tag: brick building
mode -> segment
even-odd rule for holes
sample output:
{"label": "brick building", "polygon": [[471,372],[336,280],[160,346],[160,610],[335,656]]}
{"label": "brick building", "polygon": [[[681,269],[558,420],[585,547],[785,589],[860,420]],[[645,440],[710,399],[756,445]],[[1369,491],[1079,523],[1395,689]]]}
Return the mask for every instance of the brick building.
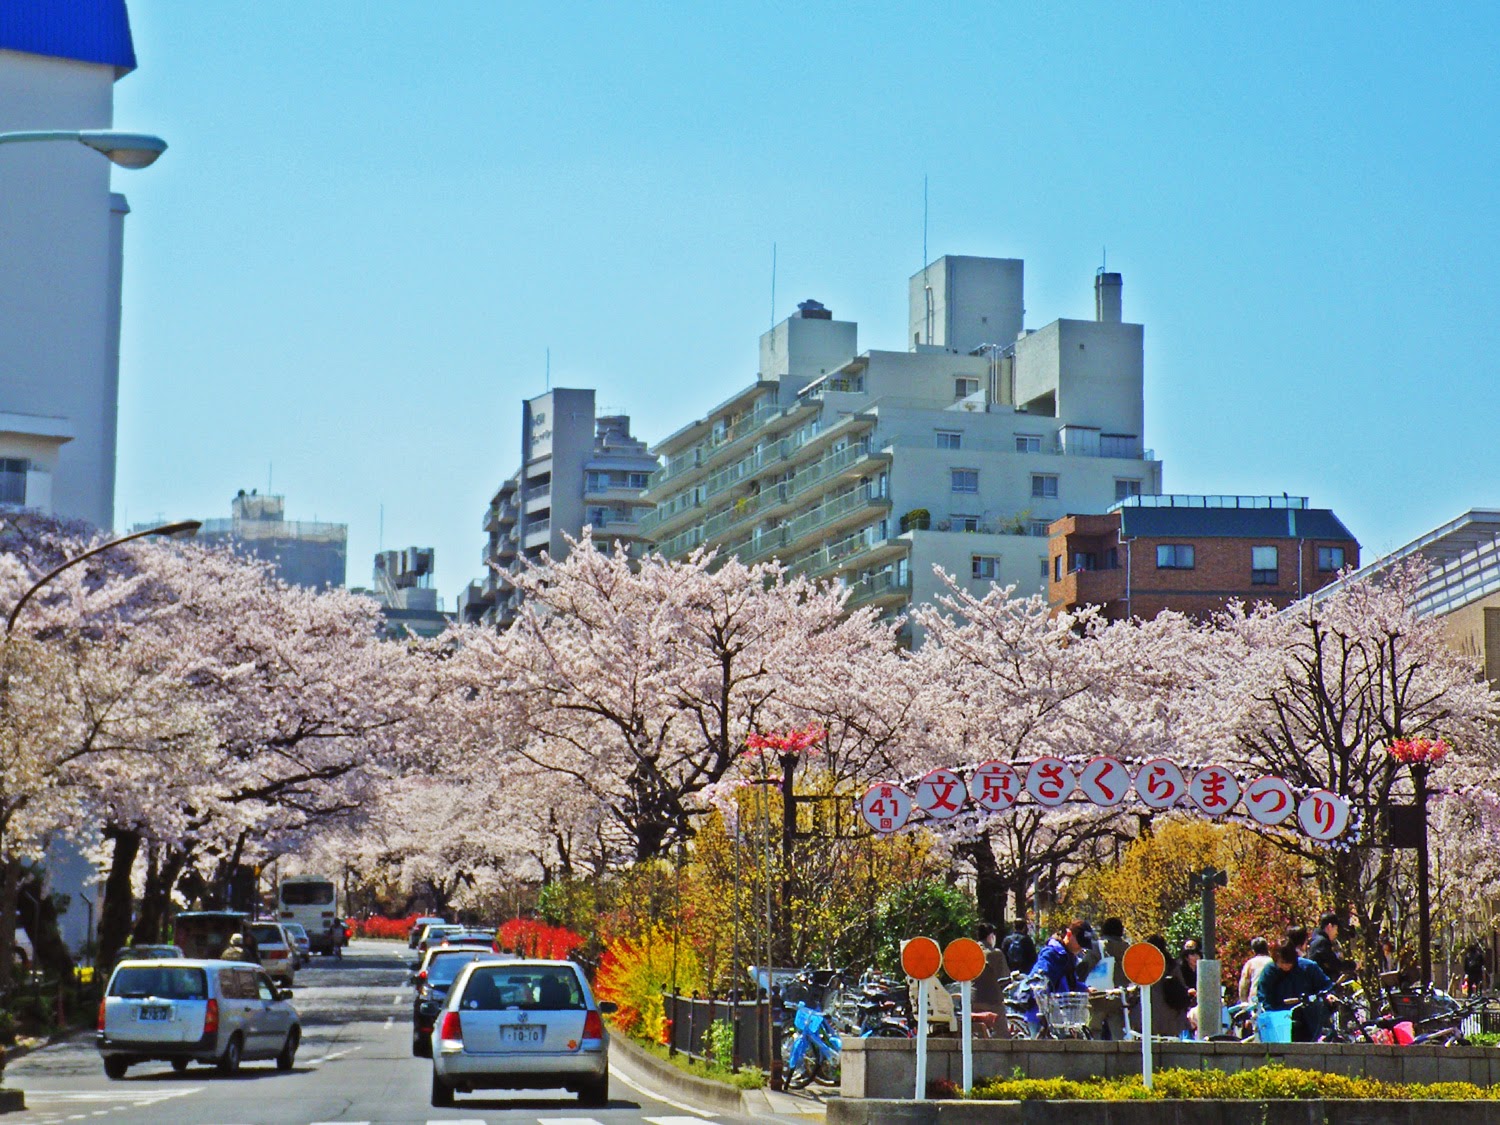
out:
{"label": "brick building", "polygon": [[1149,618],[1166,609],[1203,617],[1233,600],[1268,601],[1283,607],[1333,581],[1344,568],[1359,566],[1359,544],[1331,510],[1309,508],[1306,497],[1143,495],[1125,498],[1102,515],[1068,515],[1049,526],[1048,596],[1054,613],[1099,604],[1109,619]]}

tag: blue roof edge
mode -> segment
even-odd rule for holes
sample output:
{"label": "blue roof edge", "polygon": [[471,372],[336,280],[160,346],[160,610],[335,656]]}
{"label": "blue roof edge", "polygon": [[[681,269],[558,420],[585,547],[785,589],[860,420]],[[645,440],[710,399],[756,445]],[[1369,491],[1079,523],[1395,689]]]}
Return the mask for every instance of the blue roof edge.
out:
{"label": "blue roof edge", "polygon": [[114,66],[117,80],[137,67],[125,0],[6,0],[0,7],[0,48],[49,57]]}

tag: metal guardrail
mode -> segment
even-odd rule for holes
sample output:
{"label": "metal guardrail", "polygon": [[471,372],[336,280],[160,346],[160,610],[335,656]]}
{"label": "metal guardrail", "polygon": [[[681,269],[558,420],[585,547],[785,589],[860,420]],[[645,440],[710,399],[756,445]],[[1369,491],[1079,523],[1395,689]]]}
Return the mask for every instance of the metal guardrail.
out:
{"label": "metal guardrail", "polygon": [[775,1050],[778,1046],[779,1028],[771,1027],[771,1038],[767,1038],[767,999],[730,1001],[695,995],[684,996],[667,993],[662,998],[667,1021],[669,1050],[705,1062],[718,1061],[711,1047],[711,1029],[716,1024],[725,1025],[730,1037],[730,1068],[736,1072],[744,1065],[754,1065],[769,1073]]}

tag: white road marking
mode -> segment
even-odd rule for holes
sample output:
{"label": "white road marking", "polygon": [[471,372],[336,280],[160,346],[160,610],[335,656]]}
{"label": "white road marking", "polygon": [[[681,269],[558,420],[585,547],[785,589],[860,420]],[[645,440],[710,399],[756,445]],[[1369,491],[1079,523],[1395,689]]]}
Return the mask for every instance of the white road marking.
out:
{"label": "white road marking", "polygon": [[669,1116],[661,1116],[657,1117],[646,1117],[642,1119],[652,1125],[704,1125],[703,1119],[699,1117]]}
{"label": "white road marking", "polygon": [[113,1089],[102,1091],[80,1091],[26,1090],[27,1102],[99,1103],[104,1102],[116,1103],[109,1108],[123,1110],[133,1106],[148,1106],[171,1099],[183,1097],[202,1092],[205,1087],[197,1087],[163,1091],[158,1089],[135,1091]]}
{"label": "white road marking", "polygon": [[352,1122],[312,1122],[308,1125],[371,1125],[370,1121],[354,1121]]}
{"label": "white road marking", "polygon": [[611,1064],[609,1071],[612,1078],[622,1082],[638,1092],[654,1100],[699,1116],[703,1118],[715,1118],[717,1114],[664,1096],[657,1092],[646,1088],[628,1077]]}
{"label": "white road marking", "polygon": [[361,1049],[363,1047],[357,1046],[334,1052],[330,1052],[317,1059],[309,1060],[305,1065],[314,1068],[327,1061],[343,1057]]}
{"label": "white road marking", "polygon": [[482,1119],[429,1119],[425,1125],[486,1125],[486,1122]]}
{"label": "white road marking", "polygon": [[404,998],[402,994],[398,993],[392,997],[392,1005],[399,1007],[402,1003]]}
{"label": "white road marking", "polygon": [[555,1117],[557,1118],[538,1117],[539,1125],[603,1125],[597,1119],[589,1118]]}

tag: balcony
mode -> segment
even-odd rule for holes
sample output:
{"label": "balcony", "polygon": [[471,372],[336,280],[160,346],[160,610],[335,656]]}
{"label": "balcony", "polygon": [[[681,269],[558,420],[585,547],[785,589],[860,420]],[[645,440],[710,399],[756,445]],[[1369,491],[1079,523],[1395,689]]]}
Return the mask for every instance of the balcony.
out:
{"label": "balcony", "polygon": [[793,494],[789,482],[772,486],[755,496],[742,498],[731,507],[706,520],[703,525],[703,535],[706,541],[714,539],[736,526],[752,519],[763,518],[776,508],[789,502]]}
{"label": "balcony", "polygon": [[528,550],[539,545],[544,546],[549,543],[551,534],[550,519],[530,521],[523,526],[523,543]]}
{"label": "balcony", "polygon": [[845,607],[851,609],[871,603],[897,603],[909,599],[911,586],[909,573],[902,572],[893,566],[849,585],[850,595]]}
{"label": "balcony", "polygon": [[654,489],[682,474],[701,466],[704,446],[700,444],[668,460],[664,466],[652,473],[649,479],[649,488]]}
{"label": "balcony", "polygon": [[702,506],[695,491],[690,489],[676,495],[668,502],[641,517],[639,523],[641,534],[650,535],[679,522],[685,513],[693,513]]}
{"label": "balcony", "polygon": [[482,519],[482,523],[481,530],[487,533],[497,532],[500,527],[500,517],[498,507],[491,506],[486,509]]}
{"label": "balcony", "polygon": [[735,556],[744,564],[748,565],[765,559],[780,551],[787,541],[785,525],[748,536],[744,536],[732,543],[721,547],[719,552],[721,557]]}
{"label": "balcony", "polygon": [[910,552],[910,542],[899,538],[873,539],[871,529],[865,528],[798,559],[788,568],[789,576],[803,575],[814,580],[829,574],[857,567],[865,568],[904,557]]}
{"label": "balcony", "polygon": [[828,531],[842,524],[855,522],[871,512],[890,509],[889,497],[871,496],[865,488],[860,488],[842,496],[829,500],[786,524],[788,542],[793,542],[815,533]]}
{"label": "balcony", "polygon": [[498,513],[499,522],[501,525],[514,524],[517,520],[519,513],[518,509],[512,501],[508,500],[500,505]]}
{"label": "balcony", "polygon": [[702,540],[701,528],[693,527],[659,545],[657,549],[663,556],[670,559],[686,555],[701,544]]}

